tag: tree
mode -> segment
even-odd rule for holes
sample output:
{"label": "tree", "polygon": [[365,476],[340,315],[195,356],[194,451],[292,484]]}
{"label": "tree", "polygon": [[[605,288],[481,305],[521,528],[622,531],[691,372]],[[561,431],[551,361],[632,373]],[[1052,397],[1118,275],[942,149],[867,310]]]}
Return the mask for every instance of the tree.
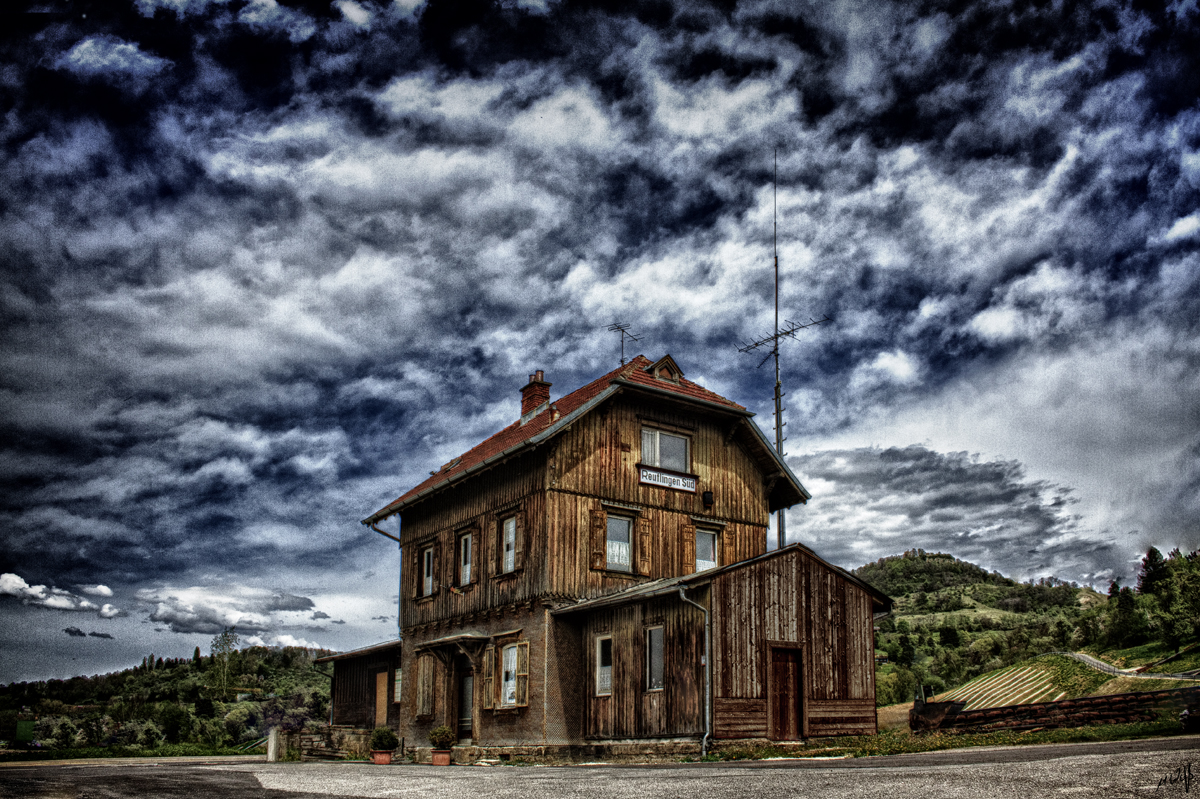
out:
{"label": "tree", "polygon": [[229,690],[230,662],[233,655],[237,650],[240,644],[240,640],[233,627],[227,627],[224,631],[213,638],[211,643],[210,650],[213,662],[213,668],[209,671],[210,679],[210,686],[217,692],[219,697],[223,699],[227,696]]}
{"label": "tree", "polygon": [[1158,595],[1164,588],[1170,577],[1167,562],[1157,548],[1151,546],[1142,560],[1141,568],[1138,575],[1137,594]]}

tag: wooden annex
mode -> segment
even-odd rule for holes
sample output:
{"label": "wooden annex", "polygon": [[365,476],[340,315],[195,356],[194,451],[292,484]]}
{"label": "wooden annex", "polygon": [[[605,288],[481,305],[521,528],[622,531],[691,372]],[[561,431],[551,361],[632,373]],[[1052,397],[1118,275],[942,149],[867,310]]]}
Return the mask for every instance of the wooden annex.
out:
{"label": "wooden annex", "polygon": [[766,552],[770,512],[808,501],[809,495],[742,406],[688,381],[670,355],[654,363],[642,356],[556,401],[540,370],[522,390],[519,420],[436,471],[421,484],[363,520],[385,536],[378,523],[398,515],[402,556],[400,615],[403,678],[388,720],[412,747],[423,746],[430,729],[445,723],[458,731],[460,759],[511,754],[564,758],[626,748],[695,751],[719,739],[759,738],[789,740],[848,732],[875,732],[872,615],[889,610],[887,597],[798,544]]}

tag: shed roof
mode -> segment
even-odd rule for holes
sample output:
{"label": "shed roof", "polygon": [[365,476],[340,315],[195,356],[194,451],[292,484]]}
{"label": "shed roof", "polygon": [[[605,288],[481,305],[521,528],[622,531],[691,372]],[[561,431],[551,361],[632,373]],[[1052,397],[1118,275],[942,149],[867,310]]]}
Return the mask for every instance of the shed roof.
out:
{"label": "shed roof", "polygon": [[[774,461],[773,467],[795,488],[793,502],[805,502],[811,497],[783,460],[775,452],[758,426],[748,419],[754,415],[741,406],[685,378],[669,354],[655,363],[641,354],[626,364],[551,403],[548,407],[523,423],[518,420],[450,462],[392,502],[363,520],[362,524],[372,524],[395,514],[412,504],[474,473],[545,441],[563,430],[618,391],[631,390],[651,393],[684,401],[745,418],[755,444],[765,451],[764,458]],[[672,379],[662,379],[653,373],[663,366],[670,366]]]}
{"label": "shed roof", "polygon": [[576,612],[618,606],[678,592],[680,587],[685,588],[709,582],[719,575],[735,571],[757,563],[793,552],[804,552],[848,581],[858,586],[870,594],[875,604],[885,612],[891,609],[892,601],[888,596],[852,573],[827,561],[808,547],[798,543],[794,543],[758,556],[721,567],[693,574],[659,579],[640,584],[614,593],[565,605],[553,610],[552,615],[565,615]]}
{"label": "shed roof", "polygon": [[393,649],[400,649],[402,646],[402,640],[392,640],[340,653],[329,655],[314,659],[313,663],[322,663],[346,659],[384,652]]}

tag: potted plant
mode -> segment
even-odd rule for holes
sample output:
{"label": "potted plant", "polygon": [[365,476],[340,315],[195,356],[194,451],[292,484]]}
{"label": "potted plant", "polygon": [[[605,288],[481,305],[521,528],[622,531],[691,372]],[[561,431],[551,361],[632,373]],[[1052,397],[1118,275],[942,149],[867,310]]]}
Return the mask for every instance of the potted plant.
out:
{"label": "potted plant", "polygon": [[387,765],[391,764],[393,753],[399,744],[399,740],[394,731],[382,725],[374,730],[370,738],[370,746],[373,763],[379,765]]}
{"label": "potted plant", "polygon": [[432,729],[427,736],[433,748],[432,756],[434,765],[451,765],[451,748],[458,738],[455,734],[446,724]]}

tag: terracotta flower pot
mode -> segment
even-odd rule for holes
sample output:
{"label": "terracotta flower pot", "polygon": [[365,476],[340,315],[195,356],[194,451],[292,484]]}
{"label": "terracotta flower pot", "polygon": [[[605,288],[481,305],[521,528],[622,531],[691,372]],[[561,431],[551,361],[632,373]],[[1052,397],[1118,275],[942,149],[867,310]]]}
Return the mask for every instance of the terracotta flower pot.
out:
{"label": "terracotta flower pot", "polygon": [[433,765],[438,766],[447,766],[451,765],[451,750],[432,750]]}
{"label": "terracotta flower pot", "polygon": [[390,765],[392,761],[393,752],[388,750],[371,750],[372,759],[374,764],[379,765]]}

